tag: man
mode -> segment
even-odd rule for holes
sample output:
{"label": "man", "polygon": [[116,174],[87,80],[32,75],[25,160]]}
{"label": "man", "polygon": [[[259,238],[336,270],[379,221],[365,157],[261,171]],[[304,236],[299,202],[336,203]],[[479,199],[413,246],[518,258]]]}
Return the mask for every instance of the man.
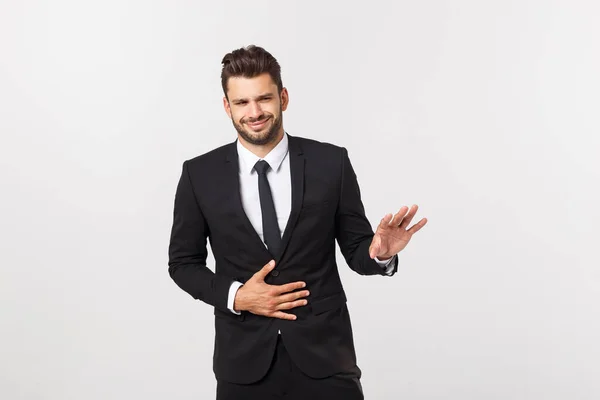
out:
{"label": "man", "polygon": [[[385,215],[374,233],[365,214],[356,177],[345,148],[287,134],[283,127],[283,112],[288,107],[289,94],[282,84],[279,63],[262,47],[250,46],[233,51],[224,57],[221,77],[224,94],[223,105],[237,132],[237,140],[185,162],[175,196],[173,224],[169,249],[169,271],[173,280],[190,295],[214,307],[215,331],[213,367],[217,382],[217,399],[363,399],[346,298],[338,272],[335,255],[336,241],[349,267],[361,275],[393,276],[397,270],[397,255],[427,222],[424,218],[408,229],[418,207],[401,207],[398,213]],[[215,259],[215,273],[206,266],[208,237]]]}

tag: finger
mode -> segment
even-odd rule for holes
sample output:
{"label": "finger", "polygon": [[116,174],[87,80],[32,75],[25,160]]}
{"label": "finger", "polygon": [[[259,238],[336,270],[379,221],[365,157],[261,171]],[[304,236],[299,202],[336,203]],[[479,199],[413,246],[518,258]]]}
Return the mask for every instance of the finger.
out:
{"label": "finger", "polygon": [[393,214],[389,213],[388,213],[380,220],[379,227],[384,228],[388,227],[393,217]]}
{"label": "finger", "polygon": [[407,212],[410,209],[406,206],[402,206],[394,217],[390,223],[392,225],[395,227],[400,225],[405,217],[407,216]]}
{"label": "finger", "polygon": [[272,270],[275,266],[275,262],[276,261],[272,260],[264,266],[257,272],[253,275],[259,280],[265,281],[264,280],[265,278]]}
{"label": "finger", "polygon": [[286,302],[282,303],[277,306],[277,310],[287,310],[292,309],[298,307],[304,306],[308,304],[308,300],[302,299],[304,300],[299,300],[291,302]]}
{"label": "finger", "polygon": [[273,288],[274,294],[279,295],[285,293],[292,292],[292,291],[306,287],[306,283],[302,281],[298,281],[300,282],[295,282],[282,285],[273,285]]}
{"label": "finger", "polygon": [[417,232],[427,223],[427,219],[425,218],[423,218],[417,223],[411,227],[408,231],[411,235]]}
{"label": "finger", "polygon": [[399,225],[402,228],[406,229],[406,228],[410,223],[415,215],[418,209],[418,205],[413,205],[408,213],[403,219]]}
{"label": "finger", "polygon": [[290,314],[279,311],[275,311],[271,316],[271,317],[276,318],[287,320],[296,320],[297,317],[293,314]]}
{"label": "finger", "polygon": [[277,300],[281,303],[291,302],[308,296],[311,293],[307,290],[303,290],[305,291],[299,291],[279,296]]}

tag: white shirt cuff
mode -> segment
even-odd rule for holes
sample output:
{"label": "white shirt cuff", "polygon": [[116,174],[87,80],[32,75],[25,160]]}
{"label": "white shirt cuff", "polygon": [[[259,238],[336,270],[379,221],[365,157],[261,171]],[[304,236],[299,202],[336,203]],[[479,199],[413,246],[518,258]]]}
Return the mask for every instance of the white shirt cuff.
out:
{"label": "white shirt cuff", "polygon": [[227,306],[230,311],[235,314],[239,315],[242,313],[234,311],[234,302],[237,291],[243,284],[239,282],[235,281],[231,284],[229,291],[228,297]]}
{"label": "white shirt cuff", "polygon": [[373,259],[385,270],[384,273],[389,276],[391,275],[396,265],[397,255],[393,256],[389,259],[385,261],[381,261],[376,257]]}

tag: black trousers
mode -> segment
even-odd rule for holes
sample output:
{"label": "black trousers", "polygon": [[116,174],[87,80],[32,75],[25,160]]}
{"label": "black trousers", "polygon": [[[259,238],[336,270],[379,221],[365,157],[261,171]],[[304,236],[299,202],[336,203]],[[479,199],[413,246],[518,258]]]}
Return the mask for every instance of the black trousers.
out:
{"label": "black trousers", "polygon": [[274,400],[278,399],[293,400],[319,400],[324,399],[364,400],[362,386],[360,382],[361,372],[358,367],[353,371],[321,379],[315,379],[306,375],[294,364],[286,350],[279,335],[274,360],[267,374],[260,381],[246,385],[238,384],[217,380],[217,400]]}

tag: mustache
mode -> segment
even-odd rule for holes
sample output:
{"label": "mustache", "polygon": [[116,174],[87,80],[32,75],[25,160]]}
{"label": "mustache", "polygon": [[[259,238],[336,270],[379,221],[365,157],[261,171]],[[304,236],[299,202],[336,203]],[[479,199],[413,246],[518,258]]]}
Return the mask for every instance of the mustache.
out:
{"label": "mustache", "polygon": [[252,119],[250,118],[242,118],[240,122],[243,123],[252,123],[261,122],[270,118],[272,117],[269,115],[263,114],[261,117]]}

